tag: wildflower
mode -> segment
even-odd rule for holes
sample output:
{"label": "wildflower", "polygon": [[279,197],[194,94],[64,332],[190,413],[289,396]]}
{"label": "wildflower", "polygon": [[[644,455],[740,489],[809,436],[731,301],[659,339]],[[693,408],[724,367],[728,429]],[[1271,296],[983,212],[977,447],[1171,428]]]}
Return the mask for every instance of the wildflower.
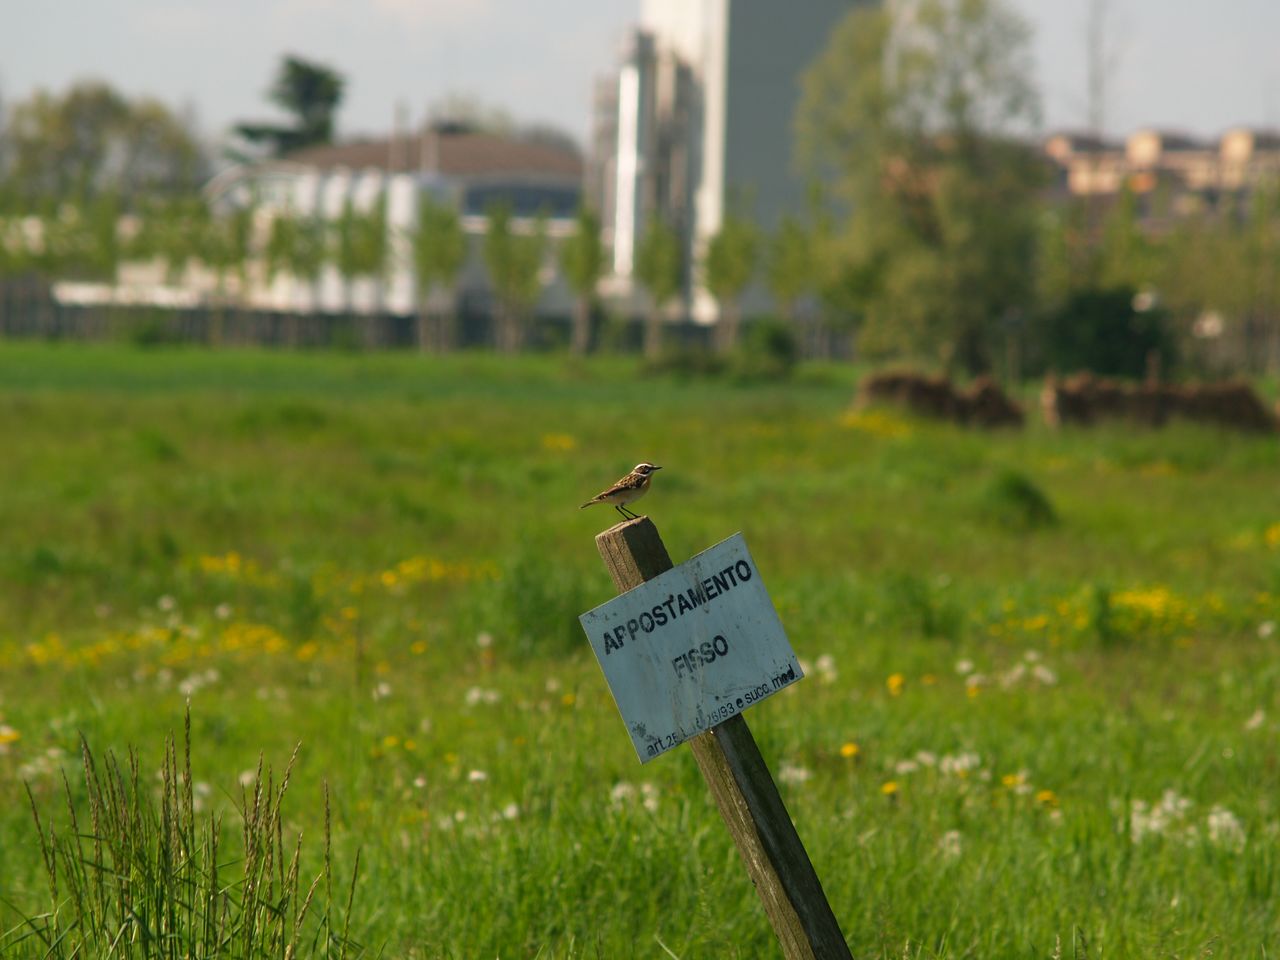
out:
{"label": "wildflower", "polygon": [[610,802],[612,806],[616,808],[634,799],[637,793],[635,786],[629,782],[625,781],[620,781],[614,785],[610,792]]}
{"label": "wildflower", "polygon": [[489,778],[487,772],[477,769],[469,771],[468,778],[468,782],[473,783],[479,783],[486,782]]}
{"label": "wildflower", "polygon": [[894,767],[894,773],[901,776],[915,772],[919,769],[919,765],[917,761],[909,759],[905,759],[897,762]]}
{"label": "wildflower", "polygon": [[1259,707],[1245,722],[1242,728],[1246,731],[1254,731],[1260,728],[1265,721],[1265,712]]}
{"label": "wildflower", "polygon": [[900,788],[898,782],[890,780],[882,784],[880,791],[882,794],[888,797],[893,797],[898,793]]}
{"label": "wildflower", "polygon": [[420,640],[410,644],[410,652],[416,655],[421,655],[425,653],[427,649],[427,645],[425,641]]}
{"label": "wildflower", "polygon": [[833,656],[829,654],[822,654],[816,661],[815,665],[820,681],[825,684],[830,684],[835,682],[838,677],[838,673],[835,660]]}
{"label": "wildflower", "polygon": [[483,703],[486,704],[495,704],[501,699],[501,695],[497,690],[481,688],[477,686],[469,687],[464,696],[464,700],[467,706],[472,706]]}
{"label": "wildflower", "polygon": [[173,596],[166,594],[160,597],[157,602],[157,608],[164,612],[172,612],[176,607],[176,601]]}
{"label": "wildflower", "polygon": [[382,738],[381,744],[384,749],[392,749],[399,745],[400,742],[399,737],[393,734],[388,734]]}
{"label": "wildflower", "polygon": [[479,648],[484,649],[490,648],[493,644],[494,640],[492,635],[487,632],[480,632],[476,638],[476,644]]}
{"label": "wildflower", "polygon": [[961,855],[962,849],[962,834],[957,830],[952,829],[946,832],[940,837],[937,845],[939,853],[947,859],[953,859]]}
{"label": "wildflower", "polygon": [[390,697],[393,691],[391,685],[385,681],[381,681],[375,687],[373,691],[373,699],[376,701]]}
{"label": "wildflower", "polygon": [[860,749],[857,743],[851,742],[845,742],[840,749],[840,755],[847,759],[852,759],[857,757],[860,753]]}
{"label": "wildflower", "polygon": [[1055,672],[1051,669],[1043,664],[1037,663],[1032,670],[1032,674],[1036,681],[1045,686],[1053,686],[1058,682],[1058,678]]}
{"label": "wildflower", "polygon": [[784,761],[779,770],[778,779],[783,782],[792,785],[798,785],[806,782],[812,778],[813,773],[806,768]]}
{"label": "wildflower", "polygon": [[217,605],[214,609],[214,614],[217,619],[224,621],[229,619],[233,613],[233,607],[229,604],[224,602]]}
{"label": "wildflower", "polygon": [[510,821],[518,818],[520,814],[519,806],[515,802],[510,802],[505,806],[501,812],[502,819]]}
{"label": "wildflower", "polygon": [[955,775],[963,777],[980,766],[980,758],[975,752],[965,752],[955,755],[944,755],[939,762],[939,767],[942,773]]}
{"label": "wildflower", "polygon": [[0,754],[7,753],[10,745],[17,742],[21,739],[21,733],[11,726],[4,724],[0,724]]}
{"label": "wildflower", "polygon": [[558,433],[542,434],[541,441],[542,449],[552,452],[571,452],[577,448],[577,440],[571,435]]}
{"label": "wildflower", "polygon": [[1259,624],[1257,633],[1259,638],[1264,640],[1269,638],[1275,633],[1276,627],[1275,621],[1269,620]]}
{"label": "wildflower", "polygon": [[1035,798],[1037,802],[1044,806],[1052,808],[1058,807],[1059,803],[1058,797],[1052,790],[1046,789],[1042,789],[1036,793]]}
{"label": "wildflower", "polygon": [[566,707],[573,707],[576,701],[576,695],[571,692],[567,692],[561,696],[561,704]]}
{"label": "wildflower", "polygon": [[1207,824],[1210,841],[1216,845],[1236,850],[1243,848],[1246,838],[1243,826],[1238,818],[1228,809],[1220,805],[1215,805],[1210,811],[1207,818]]}
{"label": "wildflower", "polygon": [[418,775],[413,781],[413,786],[418,789],[423,789],[427,784],[426,776]]}
{"label": "wildflower", "polygon": [[252,786],[255,782],[257,777],[257,770],[249,768],[242,771],[237,778],[238,783],[245,788]]}
{"label": "wildflower", "polygon": [[931,768],[937,765],[937,759],[936,755],[928,751],[919,751],[916,755],[915,760],[922,766]]}
{"label": "wildflower", "polygon": [[889,676],[886,681],[886,685],[891,696],[895,697],[900,695],[905,683],[905,677],[900,673],[894,673]]}
{"label": "wildflower", "polygon": [[955,667],[956,673],[963,676],[972,673],[975,667],[973,661],[968,659],[963,659],[956,662]]}

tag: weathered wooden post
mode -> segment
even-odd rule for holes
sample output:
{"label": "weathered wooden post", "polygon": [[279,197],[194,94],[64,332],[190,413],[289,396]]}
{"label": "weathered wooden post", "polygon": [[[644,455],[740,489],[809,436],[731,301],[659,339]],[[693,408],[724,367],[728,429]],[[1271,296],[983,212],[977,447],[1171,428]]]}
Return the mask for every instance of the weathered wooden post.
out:
{"label": "weathered wooden post", "polygon": [[[740,534],[682,564],[673,582],[627,606],[624,602],[641,585],[675,569],[654,524],[644,516],[618,524],[595,537],[598,549],[622,597],[581,617],[642,763],[688,739],[697,762],[755,886],[786,958],[851,958],[851,954],[812,865],[741,711],[802,676]],[[664,703],[647,704],[657,694],[667,696]]]}

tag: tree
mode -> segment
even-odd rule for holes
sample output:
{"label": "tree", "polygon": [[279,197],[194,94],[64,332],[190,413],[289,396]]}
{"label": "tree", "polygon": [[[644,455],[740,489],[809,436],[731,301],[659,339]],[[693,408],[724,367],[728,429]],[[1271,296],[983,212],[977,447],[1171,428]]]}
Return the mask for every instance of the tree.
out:
{"label": "tree", "polygon": [[784,216],[770,241],[766,261],[766,282],[776,302],[779,314],[785,322],[794,323],[797,301],[814,287],[816,276],[813,237],[794,216]]}
{"label": "tree", "polygon": [[130,101],[105,84],[87,81],[74,85],[62,96],[41,91],[13,107],[7,128],[8,176],[13,192],[27,210],[38,208],[45,200],[88,201],[104,193],[116,194],[124,206],[135,206],[141,196],[160,194],[172,196],[191,192],[204,176],[203,162],[195,136],[187,125],[156,100]]}
{"label": "tree", "polygon": [[856,274],[874,264],[884,273],[869,286],[863,336],[884,349],[907,353],[931,353],[947,368],[987,369],[1001,318],[1030,302],[1037,226],[1035,200],[1040,177],[1037,159],[1025,136],[1038,122],[1038,98],[1033,83],[1027,24],[999,0],[912,0],[891,6],[857,9],[839,26],[826,50],[806,74],[798,122],[801,148],[818,173],[832,178],[848,213],[846,250]]}
{"label": "tree", "polygon": [[[431,343],[438,350],[446,350],[453,346],[455,339],[456,288],[459,274],[466,261],[468,252],[467,240],[456,209],[424,196],[419,207],[418,227],[412,238],[414,268],[419,294],[418,341],[423,350]],[[427,336],[427,325],[429,296],[434,286],[444,287],[449,298],[446,313],[436,318],[434,337]]]}
{"label": "tree", "polygon": [[604,266],[604,251],[600,236],[600,221],[593,211],[584,204],[579,208],[575,232],[563,242],[560,251],[560,263],[565,278],[576,297],[571,340],[571,352],[575,355],[585,355],[589,348],[591,329],[591,311],[596,295],[596,291]]}
{"label": "tree", "polygon": [[510,202],[500,201],[490,205],[487,211],[488,229],[484,239],[483,252],[494,293],[495,340],[499,350],[506,353],[517,353],[523,344],[528,311],[532,309],[541,291],[541,269],[546,247],[546,218],[539,217],[530,233],[518,233],[513,222]]}
{"label": "tree", "polygon": [[[361,277],[374,280],[375,312],[380,312],[382,287],[389,251],[387,224],[386,195],[381,192],[368,211],[358,211],[350,198],[345,202],[342,214],[334,226],[334,242],[333,260],[345,282],[348,313],[354,311],[355,281]],[[371,339],[373,326],[372,322],[364,325],[366,343]]]}
{"label": "tree", "polygon": [[292,116],[293,122],[289,125],[244,122],[236,125],[236,132],[250,143],[264,146],[272,156],[278,156],[314,144],[332,142],[334,129],[333,118],[342,98],[345,81],[341,75],[328,66],[287,54],[267,95],[270,101]]}
{"label": "tree", "polygon": [[728,215],[708,246],[704,265],[706,287],[719,305],[718,341],[721,351],[729,351],[737,348],[740,332],[740,298],[754,275],[759,244],[759,232],[753,224],[738,216]]}
{"label": "tree", "polygon": [[646,317],[644,335],[644,356],[650,360],[657,359],[662,350],[663,310],[680,290],[682,279],[682,262],[679,235],[671,225],[660,219],[654,219],[642,236],[635,254],[634,276],[648,293],[649,307]]}

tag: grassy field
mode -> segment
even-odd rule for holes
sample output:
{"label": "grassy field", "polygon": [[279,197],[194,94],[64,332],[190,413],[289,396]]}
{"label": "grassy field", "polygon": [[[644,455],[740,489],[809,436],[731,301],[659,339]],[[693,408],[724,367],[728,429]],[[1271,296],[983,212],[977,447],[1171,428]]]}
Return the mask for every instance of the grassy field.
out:
{"label": "grassy field", "polygon": [[[0,900],[0,954],[43,956],[45,947],[20,924],[57,904],[71,922],[65,884],[51,895],[24,780],[46,830],[72,831],[60,769],[86,833],[81,735],[101,763],[136,748],[143,794],[164,797],[165,738],[191,716],[191,800],[199,818],[222,816],[227,877],[235,874],[245,790],[262,759],[279,776],[300,743],[280,826],[288,848],[301,830],[303,888],[332,860],[334,913],[362,955],[397,957],[765,957],[777,951],[767,922],[687,748],[640,766],[575,617],[614,595],[592,539],[615,515],[577,505],[644,457],[665,466],[644,506],[677,561],[743,530],[808,677],[747,714],[856,957],[1267,957],[1280,948],[1280,444],[1206,429],[1048,431],[1033,418],[1026,431],[985,435],[907,419],[890,411],[850,412],[854,370],[805,367],[786,385],[642,377],[628,359],[285,355],[0,344]],[[344,902],[360,851],[353,906]],[[325,853],[326,783],[332,842]]]}

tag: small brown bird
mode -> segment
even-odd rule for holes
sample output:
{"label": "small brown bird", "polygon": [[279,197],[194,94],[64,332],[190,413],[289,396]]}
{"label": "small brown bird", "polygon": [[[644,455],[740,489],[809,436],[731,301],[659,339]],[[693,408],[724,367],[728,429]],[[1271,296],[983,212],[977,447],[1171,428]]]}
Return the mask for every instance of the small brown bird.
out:
{"label": "small brown bird", "polygon": [[582,505],[580,509],[596,503],[606,503],[611,505],[626,519],[634,519],[638,516],[627,509],[626,505],[642,497],[649,490],[652,474],[662,468],[649,462],[641,462],[632,471],[602,492]]}

